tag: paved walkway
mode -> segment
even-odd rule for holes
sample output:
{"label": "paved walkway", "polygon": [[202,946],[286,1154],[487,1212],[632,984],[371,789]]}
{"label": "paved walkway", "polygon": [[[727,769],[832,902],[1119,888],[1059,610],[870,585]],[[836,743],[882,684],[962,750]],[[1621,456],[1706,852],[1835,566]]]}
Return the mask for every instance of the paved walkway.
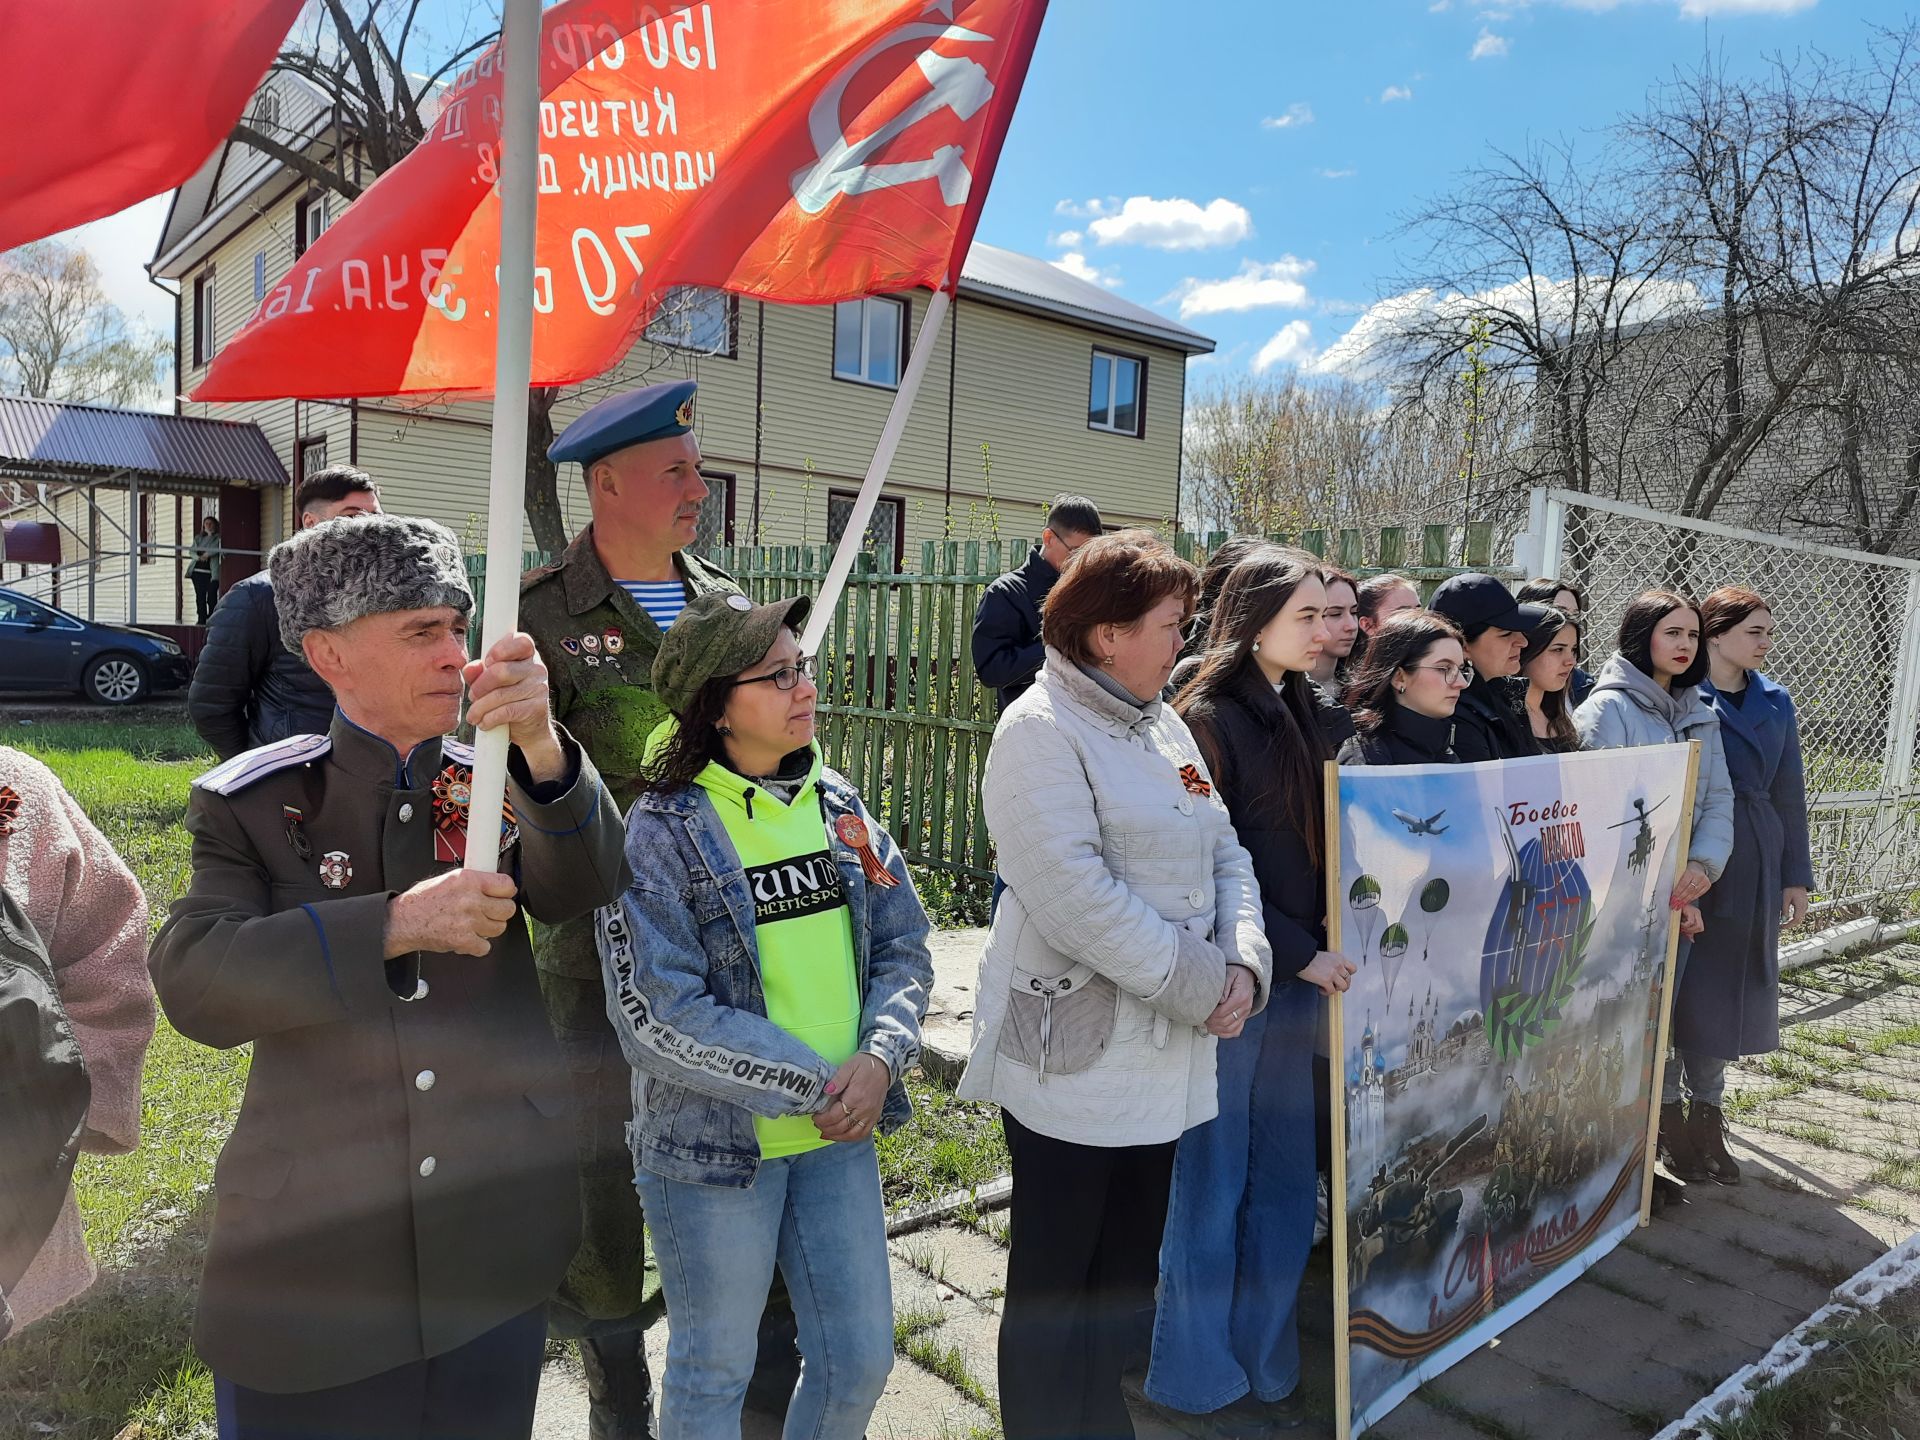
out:
{"label": "paved walkway", "polygon": [[[1920,1164],[1913,1138],[1920,1130],[1920,948],[1903,947],[1870,960],[1826,966],[1788,987],[1783,1008],[1792,1020],[1780,1054],[1735,1072],[1735,1153],[1747,1175],[1740,1187],[1694,1186],[1687,1206],[1666,1212],[1531,1316],[1412,1396],[1371,1433],[1385,1440],[1458,1440],[1529,1435],[1564,1440],[1644,1440],[1822,1305],[1832,1287],[1911,1233],[1920,1210]],[[893,1284],[902,1353],[869,1433],[876,1440],[986,1440],[1000,1433],[992,1415],[1000,1289],[1004,1274],[1005,1215],[990,1215],[976,1226],[950,1225],[893,1241]],[[1330,1413],[1331,1307],[1327,1249],[1316,1250],[1302,1302],[1305,1382]],[[569,1358],[549,1366],[536,1431],[541,1440],[585,1440],[585,1409],[578,1373]],[[1197,1425],[1182,1433],[1142,1419],[1138,1440],[1208,1433]],[[1332,1436],[1329,1422],[1293,1432],[1304,1437]],[[648,1338],[657,1373],[664,1326]],[[963,1008],[965,992],[942,986],[952,1009]]]}

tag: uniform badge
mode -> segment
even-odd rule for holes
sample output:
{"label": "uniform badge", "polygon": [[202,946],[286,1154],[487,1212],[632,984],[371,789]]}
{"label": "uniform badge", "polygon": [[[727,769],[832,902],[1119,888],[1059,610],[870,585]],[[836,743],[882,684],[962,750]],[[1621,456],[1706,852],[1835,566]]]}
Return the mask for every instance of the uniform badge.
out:
{"label": "uniform badge", "polygon": [[620,629],[616,627],[609,627],[603,637],[605,650],[608,655],[617,655],[621,653],[624,647],[624,637]]}
{"label": "uniform badge", "polygon": [[318,868],[321,883],[329,889],[344,889],[351,881],[354,874],[348,852],[337,850],[324,853]]}
{"label": "uniform badge", "polygon": [[726,602],[729,607],[740,612],[747,612],[753,610],[753,602],[744,595],[736,593],[729,595]]}
{"label": "uniform badge", "polygon": [[847,814],[839,817],[835,823],[835,833],[840,840],[857,854],[861,862],[863,873],[869,882],[880,888],[892,888],[900,883],[881,861],[872,846],[869,830],[865,822],[857,815]]}
{"label": "uniform badge", "polygon": [[561,641],[562,648],[568,655],[577,656],[581,654],[581,643],[577,637],[564,637]]}
{"label": "uniform badge", "polygon": [[[472,789],[472,768],[455,763],[445,766],[433,783],[436,861],[444,863],[462,863],[465,857]],[[503,801],[501,851],[511,847],[518,839],[517,824],[510,801]]]}
{"label": "uniform badge", "polygon": [[1179,777],[1183,786],[1189,793],[1204,797],[1212,795],[1212,787],[1209,781],[1203,777],[1196,765],[1188,763],[1179,767]]}
{"label": "uniform badge", "polygon": [[303,827],[304,813],[297,807],[282,805],[284,830],[291,849],[301,860],[310,859],[313,853],[311,843]]}
{"label": "uniform badge", "polygon": [[695,396],[689,395],[675,411],[675,423],[684,427],[691,427],[694,421]]}
{"label": "uniform badge", "polygon": [[590,667],[597,667],[601,661],[601,657],[596,654],[586,654],[581,657],[586,665]]}
{"label": "uniform badge", "polygon": [[590,654],[598,653],[601,643],[601,638],[598,634],[588,633],[580,637],[580,644],[583,650]]}
{"label": "uniform badge", "polygon": [[22,800],[18,793],[9,786],[0,785],[0,835],[12,834],[22,806]]}

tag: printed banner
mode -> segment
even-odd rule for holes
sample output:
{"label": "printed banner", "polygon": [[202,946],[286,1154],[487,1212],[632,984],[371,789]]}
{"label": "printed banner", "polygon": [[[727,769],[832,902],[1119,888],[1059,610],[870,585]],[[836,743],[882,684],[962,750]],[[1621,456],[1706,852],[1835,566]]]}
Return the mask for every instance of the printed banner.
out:
{"label": "printed banner", "polygon": [[1358,966],[1334,1041],[1344,1079],[1345,1265],[1351,1434],[1360,1434],[1419,1385],[1536,1308],[1619,1242],[1639,1221],[1664,970],[1673,915],[1667,903],[1687,814],[1688,747],[1669,745],[1479,765],[1342,769],[1339,787],[1341,948]]}
{"label": "printed banner", "polygon": [[[669,286],[697,285],[788,303],[825,303],[955,281],[982,207],[1046,7],[1042,0],[562,0],[542,18],[532,380],[537,386],[580,382],[611,369],[638,339]],[[438,97],[427,139],[356,201],[264,296],[249,322],[218,354],[195,400],[483,393],[492,387],[497,316],[502,65],[496,46]]]}

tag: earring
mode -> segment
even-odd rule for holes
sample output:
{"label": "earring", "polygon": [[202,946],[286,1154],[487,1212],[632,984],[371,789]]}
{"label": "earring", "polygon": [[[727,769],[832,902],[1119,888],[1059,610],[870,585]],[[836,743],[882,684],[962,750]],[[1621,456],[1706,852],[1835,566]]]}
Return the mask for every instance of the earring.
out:
{"label": "earring", "polygon": [[731,730],[729,726],[721,722],[716,722],[715,728],[717,733],[723,737],[731,735]]}
{"label": "earring", "polygon": [[1114,656],[1110,654],[1104,657],[1102,661],[1103,666],[1110,667],[1115,663]]}
{"label": "earring", "polygon": [[1260,644],[1257,637],[1252,644],[1251,650],[1253,654],[1258,654],[1260,651]]}
{"label": "earring", "polygon": [[1404,695],[1406,692],[1406,687],[1403,685],[1398,685],[1394,687],[1397,694]]}

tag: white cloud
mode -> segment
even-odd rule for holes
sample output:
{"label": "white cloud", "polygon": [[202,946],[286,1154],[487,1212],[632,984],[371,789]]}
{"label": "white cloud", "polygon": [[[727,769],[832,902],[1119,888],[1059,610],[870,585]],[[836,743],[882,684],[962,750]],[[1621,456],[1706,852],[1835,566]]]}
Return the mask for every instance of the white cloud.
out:
{"label": "white cloud", "polygon": [[1081,246],[1084,238],[1082,232],[1078,230],[1067,230],[1048,235],[1048,244],[1051,246],[1072,249]]}
{"label": "white cloud", "polygon": [[1812,8],[1819,0],[1682,0],[1680,7],[1682,17],[1687,19],[1758,14],[1790,14]]}
{"label": "white cloud", "polygon": [[1256,373],[1263,373],[1277,364],[1301,365],[1312,361],[1311,326],[1307,321],[1297,319],[1289,322],[1262,347],[1253,360],[1252,367]]}
{"label": "white cloud", "polygon": [[1122,282],[1113,272],[1103,271],[1090,264],[1081,252],[1071,251],[1050,263],[1064,272],[1079,279],[1111,289],[1118,289]]}
{"label": "white cloud", "polygon": [[1314,123],[1315,118],[1312,109],[1304,102],[1296,102],[1288,107],[1284,114],[1262,118],[1261,125],[1263,129],[1276,130],[1300,127]]}
{"label": "white cloud", "polygon": [[1428,6],[1429,13],[1444,13],[1451,8],[1451,0],[1433,0]]}
{"label": "white cloud", "polygon": [[162,194],[138,203],[118,213],[75,228],[52,238],[60,243],[85,249],[99,266],[102,287],[108,298],[129,317],[163,334],[171,334],[174,322],[172,300],[149,281],[143,266],[152,259],[169,204],[170,194]]}
{"label": "white cloud", "polygon": [[1395,85],[1389,85],[1382,92],[1379,98],[1380,103],[1384,104],[1409,101],[1413,100],[1413,92],[1410,87]]}
{"label": "white cloud", "polygon": [[1490,58],[1503,58],[1509,54],[1509,43],[1507,39],[1494,33],[1483,27],[1470,53],[1470,59],[1474,61]]}
{"label": "white cloud", "polygon": [[1253,233],[1251,218],[1244,206],[1219,197],[1202,206],[1183,198],[1156,199],[1144,196],[1126,198],[1117,211],[1104,207],[1087,228],[1100,245],[1135,244],[1170,250],[1207,249],[1239,244]]}
{"label": "white cloud", "polygon": [[1217,280],[1185,279],[1159,303],[1164,304],[1178,302],[1181,319],[1270,307],[1301,308],[1311,301],[1303,279],[1314,271],[1314,262],[1287,255],[1269,265],[1250,260],[1243,263],[1237,275]]}
{"label": "white cloud", "polygon": [[1330,180],[1340,180],[1352,178],[1358,174],[1357,169],[1351,168],[1343,168],[1335,169],[1321,168],[1316,173],[1322,178]]}

